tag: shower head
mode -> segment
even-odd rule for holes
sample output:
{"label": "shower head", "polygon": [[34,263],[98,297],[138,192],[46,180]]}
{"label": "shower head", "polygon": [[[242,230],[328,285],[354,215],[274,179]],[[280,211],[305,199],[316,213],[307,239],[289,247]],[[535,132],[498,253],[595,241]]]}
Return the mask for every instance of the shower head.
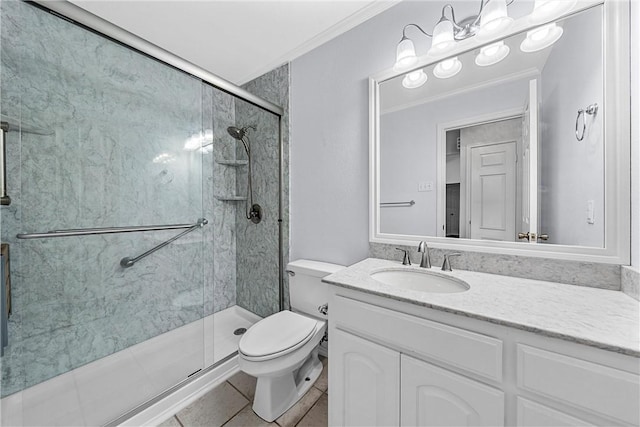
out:
{"label": "shower head", "polygon": [[251,125],[240,128],[233,126],[227,127],[227,131],[234,139],[238,140],[242,140],[245,136],[247,132],[249,129],[256,130],[256,128],[254,125]]}
{"label": "shower head", "polygon": [[245,133],[246,132],[244,128],[238,128],[234,126],[231,126],[227,128],[227,132],[235,139],[240,140],[244,137]]}

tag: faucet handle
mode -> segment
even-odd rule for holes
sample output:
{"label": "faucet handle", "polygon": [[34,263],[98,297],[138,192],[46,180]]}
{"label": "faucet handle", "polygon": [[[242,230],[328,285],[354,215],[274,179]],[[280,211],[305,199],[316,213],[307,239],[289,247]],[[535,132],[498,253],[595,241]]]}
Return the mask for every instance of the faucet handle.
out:
{"label": "faucet handle", "polygon": [[462,254],[461,253],[454,253],[444,254],[444,261],[441,270],[446,271],[452,271],[450,260],[449,258],[455,256],[459,256]]}
{"label": "faucet handle", "polygon": [[396,248],[396,250],[402,251],[404,254],[402,264],[405,265],[411,265],[411,261],[410,259],[409,252],[410,251],[399,248]]}

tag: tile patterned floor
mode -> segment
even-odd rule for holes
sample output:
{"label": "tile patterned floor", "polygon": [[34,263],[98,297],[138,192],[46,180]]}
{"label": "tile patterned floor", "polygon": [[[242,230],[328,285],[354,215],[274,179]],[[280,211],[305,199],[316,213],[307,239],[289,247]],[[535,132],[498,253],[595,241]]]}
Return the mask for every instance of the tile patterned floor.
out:
{"label": "tile patterned floor", "polygon": [[214,389],[207,394],[160,425],[160,427],[250,427],[272,426],[277,427],[326,427],[328,412],[328,385],[327,381],[328,365],[328,359],[321,357],[324,367],[323,372],[314,385],[300,401],[274,422],[268,423],[257,416],[251,408],[255,390],[256,379],[240,371],[224,383]]}

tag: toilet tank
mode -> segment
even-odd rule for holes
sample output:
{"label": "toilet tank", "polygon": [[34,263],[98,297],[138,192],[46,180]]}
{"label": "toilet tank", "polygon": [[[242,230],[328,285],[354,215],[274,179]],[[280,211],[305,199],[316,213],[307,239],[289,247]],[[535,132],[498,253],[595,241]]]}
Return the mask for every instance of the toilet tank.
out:
{"label": "toilet tank", "polygon": [[327,318],[318,312],[318,307],[327,303],[328,299],[328,285],[320,280],[324,277],[345,268],[344,266],[322,262],[303,259],[291,262],[287,266],[287,271],[289,275],[289,287],[290,303],[292,311],[304,313],[317,318]]}

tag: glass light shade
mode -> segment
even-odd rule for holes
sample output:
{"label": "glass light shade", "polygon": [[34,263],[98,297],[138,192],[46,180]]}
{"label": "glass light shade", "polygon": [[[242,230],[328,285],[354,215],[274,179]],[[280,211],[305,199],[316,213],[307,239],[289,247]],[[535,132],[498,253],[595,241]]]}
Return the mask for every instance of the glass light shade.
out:
{"label": "glass light shade", "polygon": [[441,53],[447,51],[455,45],[453,29],[453,23],[447,19],[441,19],[435,27],[433,31],[433,38],[432,45],[428,53]]}
{"label": "glass light shade", "polygon": [[394,71],[405,71],[407,70],[417,63],[417,58],[415,52],[415,48],[413,42],[409,39],[404,37],[397,46],[396,61],[393,67]]}
{"label": "glass light shade", "polygon": [[527,36],[520,46],[520,49],[524,52],[529,53],[539,51],[548,47],[555,43],[563,34],[563,29],[555,23],[553,23],[537,28],[527,32]]}
{"label": "glass light shade", "polygon": [[534,9],[529,18],[530,22],[534,23],[538,23],[559,17],[559,16],[573,8],[577,1],[578,0],[535,0]]}
{"label": "glass light shade", "polygon": [[456,75],[460,72],[462,68],[462,64],[460,60],[456,57],[447,59],[438,63],[433,71],[434,76],[438,78],[443,79],[450,78]]}
{"label": "glass light shade", "polygon": [[480,19],[480,28],[477,34],[480,38],[487,38],[507,29],[514,20],[508,16],[506,0],[489,0],[484,7]]}
{"label": "glass light shade", "polygon": [[479,66],[488,66],[496,64],[501,61],[509,55],[510,48],[501,41],[487,46],[483,47],[480,52],[475,59],[475,63]]}
{"label": "glass light shade", "polygon": [[421,86],[426,82],[428,78],[426,74],[422,69],[420,69],[407,74],[406,74],[402,81],[402,85],[406,88],[411,89],[417,88]]}

